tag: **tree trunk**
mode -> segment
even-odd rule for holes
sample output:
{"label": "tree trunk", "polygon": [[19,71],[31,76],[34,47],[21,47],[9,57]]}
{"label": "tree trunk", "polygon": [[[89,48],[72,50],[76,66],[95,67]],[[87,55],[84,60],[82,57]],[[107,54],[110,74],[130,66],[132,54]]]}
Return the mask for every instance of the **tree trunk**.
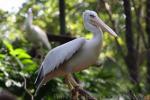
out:
{"label": "tree trunk", "polygon": [[131,9],[130,0],[123,0],[124,4],[123,3],[124,9],[124,10],[126,17],[125,23],[126,27],[126,32],[125,36],[126,40],[127,51],[127,55],[126,55],[125,59],[128,69],[131,80],[132,83],[136,85],[140,84],[139,83],[139,74],[138,65],[139,67],[138,62],[138,52],[135,48],[134,37],[132,30],[132,22]]}
{"label": "tree trunk", "polygon": [[148,77],[147,75],[148,90],[150,91],[150,0],[147,0],[146,5],[146,30],[148,38],[147,41],[148,39],[148,47],[147,50],[148,48],[147,57],[147,73]]}
{"label": "tree trunk", "polygon": [[59,0],[59,11],[60,15],[59,13],[60,25],[60,34],[65,35],[66,33],[66,28],[65,15],[65,0]]}

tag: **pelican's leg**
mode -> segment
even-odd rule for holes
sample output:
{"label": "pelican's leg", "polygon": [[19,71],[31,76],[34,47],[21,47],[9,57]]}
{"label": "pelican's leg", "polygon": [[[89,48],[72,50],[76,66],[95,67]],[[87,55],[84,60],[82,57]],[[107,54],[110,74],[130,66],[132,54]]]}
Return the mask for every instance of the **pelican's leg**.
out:
{"label": "pelican's leg", "polygon": [[37,48],[37,55],[38,53],[37,57],[41,60],[39,61],[42,62],[44,58],[44,51],[43,51],[44,49],[43,44],[42,46],[41,42]]}
{"label": "pelican's leg", "polygon": [[[67,77],[70,82],[73,86],[74,87],[73,91],[74,91],[77,98],[78,98],[78,96],[79,94],[85,97],[86,98],[88,98],[88,100],[97,100],[92,96],[91,95],[88,91],[84,90],[82,86],[81,86],[76,82],[71,74],[68,74]],[[75,100],[77,99],[72,99]]]}
{"label": "pelican's leg", "polygon": [[[78,89],[79,85],[74,79],[71,74],[68,74],[66,77],[66,81],[68,84],[69,88],[71,89],[72,97],[73,100],[78,100],[79,92],[78,94]],[[72,88],[70,88],[70,87],[71,87]]]}
{"label": "pelican's leg", "polygon": [[75,80],[71,74],[67,74],[69,75],[67,76],[69,81],[70,81],[74,88],[76,87],[80,87],[80,86]]}
{"label": "pelican's leg", "polygon": [[68,79],[67,77],[66,80],[65,80],[68,85],[69,89],[71,90],[71,94],[72,100],[78,100],[78,93],[77,93],[72,85]]}
{"label": "pelican's leg", "polygon": [[70,82],[68,78],[69,77],[65,77],[65,81],[71,91],[73,88],[74,88]]}

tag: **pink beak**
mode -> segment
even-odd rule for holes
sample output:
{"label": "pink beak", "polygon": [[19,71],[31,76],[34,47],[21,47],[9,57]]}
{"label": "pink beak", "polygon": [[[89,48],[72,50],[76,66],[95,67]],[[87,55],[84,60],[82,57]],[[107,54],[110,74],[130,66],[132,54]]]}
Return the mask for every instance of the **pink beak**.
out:
{"label": "pink beak", "polygon": [[95,24],[101,32],[101,27],[102,29],[103,30],[111,34],[112,36],[117,37],[118,37],[116,33],[107,25],[99,18],[95,18],[90,20],[94,23],[95,23]]}

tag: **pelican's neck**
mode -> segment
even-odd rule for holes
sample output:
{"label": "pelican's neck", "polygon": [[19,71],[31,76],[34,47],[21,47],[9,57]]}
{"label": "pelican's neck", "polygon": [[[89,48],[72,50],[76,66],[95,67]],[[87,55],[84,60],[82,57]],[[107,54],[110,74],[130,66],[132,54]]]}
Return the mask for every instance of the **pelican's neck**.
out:
{"label": "pelican's neck", "polygon": [[95,30],[91,32],[94,34],[92,40],[91,38],[92,43],[93,41],[96,46],[101,46],[102,44],[103,34],[101,29],[99,30]]}
{"label": "pelican's neck", "polygon": [[32,23],[32,15],[28,15],[26,19],[26,27],[29,27],[27,28],[31,27]]}

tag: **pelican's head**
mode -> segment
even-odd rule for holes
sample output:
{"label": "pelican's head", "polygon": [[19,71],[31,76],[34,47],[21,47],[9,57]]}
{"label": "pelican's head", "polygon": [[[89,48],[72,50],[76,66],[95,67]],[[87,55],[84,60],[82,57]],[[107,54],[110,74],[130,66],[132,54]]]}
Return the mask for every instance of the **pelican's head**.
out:
{"label": "pelican's head", "polygon": [[99,18],[96,12],[89,10],[85,10],[87,11],[83,12],[84,25],[86,29],[93,32],[93,31],[97,31],[97,30],[101,32],[101,29],[108,32],[109,33],[114,36],[117,37],[117,34],[108,26]]}
{"label": "pelican's head", "polygon": [[25,25],[29,25],[30,24],[31,25],[32,24],[33,16],[32,12],[32,8],[29,8],[27,12],[26,20]]}
{"label": "pelican's head", "polygon": [[32,8],[29,8],[28,11],[28,15],[32,15]]}
{"label": "pelican's head", "polygon": [[28,21],[31,21],[32,23],[33,16],[32,12],[32,8],[29,8],[27,12],[27,17]]}

